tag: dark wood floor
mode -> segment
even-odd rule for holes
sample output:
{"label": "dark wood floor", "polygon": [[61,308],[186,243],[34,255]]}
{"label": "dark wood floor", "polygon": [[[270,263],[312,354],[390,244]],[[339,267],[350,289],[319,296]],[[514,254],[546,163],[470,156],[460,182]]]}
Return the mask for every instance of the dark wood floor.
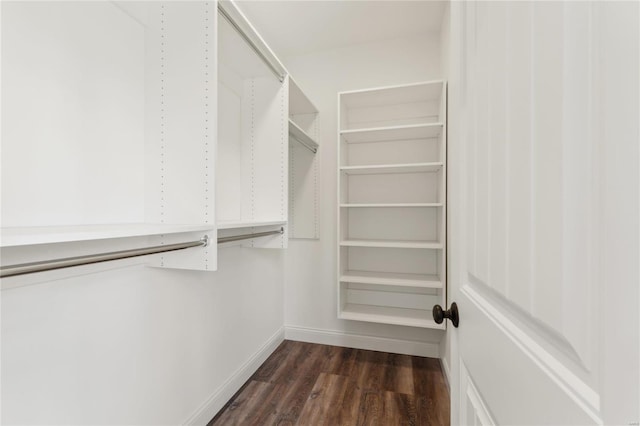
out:
{"label": "dark wood floor", "polygon": [[298,342],[284,341],[208,425],[379,425],[383,426],[402,425],[449,425],[449,392],[438,360],[434,359]]}

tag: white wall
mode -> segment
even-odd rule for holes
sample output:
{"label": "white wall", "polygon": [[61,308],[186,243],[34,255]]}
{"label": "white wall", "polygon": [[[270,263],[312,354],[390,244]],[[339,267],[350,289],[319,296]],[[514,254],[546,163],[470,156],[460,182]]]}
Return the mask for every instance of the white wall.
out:
{"label": "white wall", "polygon": [[[321,158],[320,240],[292,240],[285,256],[286,270],[285,295],[285,322],[288,337],[348,345],[359,344],[380,349],[403,351],[416,351],[425,355],[438,357],[438,345],[443,335],[442,331],[342,320],[337,319],[336,255],[337,251],[336,233],[337,125],[337,92],[342,91],[438,79],[442,78],[439,33],[351,46],[284,59],[285,64],[298,83],[319,109],[320,137],[318,154]],[[355,339],[353,335],[410,341],[416,344],[405,344],[377,339]]]}
{"label": "white wall", "polygon": [[231,247],[219,250],[219,270],[215,272],[192,272],[132,266],[2,291],[1,302],[2,314],[2,424],[177,424],[185,422],[223,386],[282,326],[283,254],[281,250],[250,249]]}

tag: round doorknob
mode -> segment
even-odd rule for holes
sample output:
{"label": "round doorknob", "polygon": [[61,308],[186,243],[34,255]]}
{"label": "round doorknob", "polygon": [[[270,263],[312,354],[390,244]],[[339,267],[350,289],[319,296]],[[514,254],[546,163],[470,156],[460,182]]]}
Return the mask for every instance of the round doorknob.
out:
{"label": "round doorknob", "polygon": [[453,325],[457,328],[459,324],[459,318],[457,305],[454,301],[446,312],[440,305],[434,305],[432,312],[434,321],[438,324],[440,324],[446,319],[450,319]]}

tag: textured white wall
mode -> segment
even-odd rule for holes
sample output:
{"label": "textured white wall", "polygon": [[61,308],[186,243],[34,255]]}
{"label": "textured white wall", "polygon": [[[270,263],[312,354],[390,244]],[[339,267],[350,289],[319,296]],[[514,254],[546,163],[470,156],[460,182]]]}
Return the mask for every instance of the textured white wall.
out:
{"label": "textured white wall", "polygon": [[336,230],[337,128],[337,92],[344,91],[438,79],[442,78],[441,63],[440,34],[435,33],[374,43],[362,44],[300,56],[285,58],[285,64],[298,83],[319,109],[321,182],[320,240],[292,240],[285,256],[286,268],[285,297],[285,325],[316,330],[435,343],[439,343],[444,333],[434,330],[341,320],[337,318],[336,258],[337,254]]}

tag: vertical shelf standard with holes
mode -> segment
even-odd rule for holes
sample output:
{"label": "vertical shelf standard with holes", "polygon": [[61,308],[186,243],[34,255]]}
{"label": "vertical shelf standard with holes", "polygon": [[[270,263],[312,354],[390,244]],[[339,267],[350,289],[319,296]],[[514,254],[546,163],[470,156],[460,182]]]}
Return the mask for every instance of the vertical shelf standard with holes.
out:
{"label": "vertical shelf standard with holes", "polygon": [[289,84],[289,237],[293,239],[319,239],[319,170],[318,137],[319,133],[318,118],[318,110],[300,88],[298,84],[289,76],[288,80]]}
{"label": "vertical shelf standard with holes", "polygon": [[343,319],[427,328],[444,329],[445,324],[437,325],[432,318],[431,311],[434,304],[445,305],[446,285],[446,83],[441,81],[419,83],[339,93],[338,206],[338,317]]}

